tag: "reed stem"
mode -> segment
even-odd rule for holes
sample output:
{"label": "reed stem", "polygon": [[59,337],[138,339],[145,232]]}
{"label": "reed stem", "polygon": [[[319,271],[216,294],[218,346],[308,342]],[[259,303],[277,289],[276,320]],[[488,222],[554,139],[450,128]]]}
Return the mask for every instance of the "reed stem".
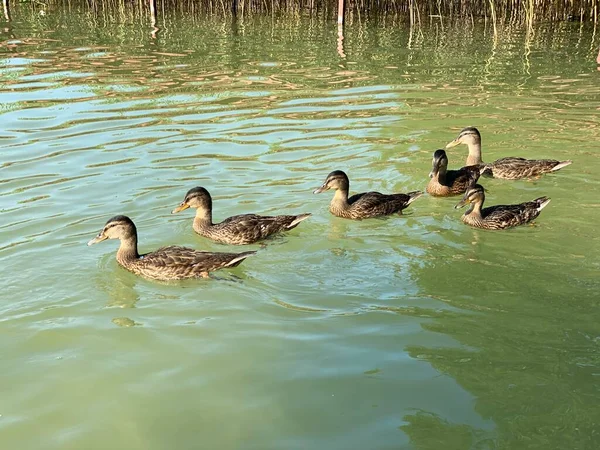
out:
{"label": "reed stem", "polygon": [[[404,16],[409,23],[416,28],[421,28],[421,17],[439,18],[439,24],[448,23],[457,20],[467,20],[473,23],[481,18],[490,19],[494,35],[498,35],[501,26],[518,24],[530,29],[538,22],[566,20],[597,23],[599,19],[598,8],[598,0],[426,0],[356,0],[352,2],[345,0],[231,0],[228,8],[224,0],[148,0],[151,17],[155,16],[159,5],[166,15],[175,12],[188,15],[214,14],[223,15],[236,15],[241,20],[245,14],[259,14],[264,13],[272,15],[276,12],[292,12],[298,14],[305,9],[308,14],[329,18],[337,17],[338,24],[351,19],[355,15],[361,20],[364,15],[376,15],[382,18],[389,15]],[[49,14],[53,9],[77,7],[86,8],[97,13],[105,13],[110,11],[114,14],[135,12],[140,18],[144,12],[148,15],[148,8],[144,0],[43,0]],[[2,0],[5,20],[10,20],[10,0]],[[36,8],[37,1],[20,4],[19,9],[26,7]]]}

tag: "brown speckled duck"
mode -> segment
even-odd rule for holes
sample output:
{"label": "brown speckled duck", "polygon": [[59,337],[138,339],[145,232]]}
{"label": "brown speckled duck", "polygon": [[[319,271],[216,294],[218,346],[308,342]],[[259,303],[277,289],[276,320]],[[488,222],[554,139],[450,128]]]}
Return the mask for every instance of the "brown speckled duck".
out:
{"label": "brown speckled duck", "polygon": [[456,170],[447,170],[448,163],[448,159],[445,151],[441,149],[435,151],[432,163],[432,170],[429,175],[430,179],[426,189],[427,193],[433,196],[451,196],[463,194],[468,188],[476,183],[480,176],[483,166],[478,165],[466,166]]}
{"label": "brown speckled duck", "polygon": [[[485,165],[482,175],[490,175],[496,178],[513,180],[525,178],[536,177],[546,173],[554,172],[573,163],[569,160],[562,161],[546,159],[538,160],[530,160],[518,157],[505,157]],[[468,146],[469,154],[466,163],[467,166],[484,164],[482,160],[481,151],[481,136],[477,128],[471,127],[467,127],[461,131],[457,138],[446,145],[446,149],[454,147],[460,144],[464,144]]]}
{"label": "brown speckled duck", "polygon": [[337,170],[330,173],[324,183],[312,193],[317,194],[332,189],[336,190],[334,196],[330,204],[329,209],[332,214],[339,217],[358,220],[363,219],[384,216],[399,213],[424,193],[418,191],[410,192],[407,194],[400,193],[387,195],[376,192],[369,192],[356,194],[348,198],[349,186],[349,179],[343,171]]}
{"label": "brown speckled duck", "polygon": [[551,200],[546,197],[541,197],[532,201],[511,205],[499,205],[483,208],[483,204],[485,199],[484,189],[481,185],[477,184],[468,189],[463,198],[454,208],[460,208],[467,204],[471,205],[461,218],[463,222],[474,227],[493,230],[497,230],[509,228],[528,223],[538,217],[541,211]]}
{"label": "brown speckled duck", "polygon": [[210,194],[204,187],[195,187],[187,192],[184,199],[178,207],[171,212],[177,213],[188,208],[196,208],[196,214],[193,224],[193,228],[196,233],[221,243],[237,245],[250,244],[264,239],[277,233],[293,229],[302,221],[310,217],[310,213],[295,215],[264,216],[253,214],[247,214],[232,216],[215,225],[212,221],[212,199]]}
{"label": "brown speckled duck", "polygon": [[184,247],[174,246],[163,247],[153,252],[141,255],[138,252],[137,244],[138,240],[136,226],[130,218],[121,214],[108,220],[106,224],[97,236],[88,242],[89,246],[108,239],[120,239],[120,245],[116,257],[119,264],[135,274],[151,279],[164,281],[177,280],[188,278],[207,278],[210,272],[223,268],[234,267],[238,265],[246,258],[256,252],[252,251],[240,253],[219,253],[203,252]]}

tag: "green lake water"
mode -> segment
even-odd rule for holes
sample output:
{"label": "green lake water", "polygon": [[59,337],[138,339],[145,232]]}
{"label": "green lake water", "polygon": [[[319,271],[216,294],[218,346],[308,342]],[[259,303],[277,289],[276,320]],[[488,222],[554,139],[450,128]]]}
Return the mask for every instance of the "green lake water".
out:
{"label": "green lake water", "polygon": [[[592,29],[575,24],[542,25],[527,36],[520,27],[501,27],[496,40],[486,24],[427,22],[420,33],[402,22],[372,20],[347,24],[340,45],[335,22],[300,17],[268,17],[243,21],[172,16],[161,20],[155,37],[146,19],[128,15],[109,17],[54,11],[41,15],[25,7],[13,11],[13,23],[0,22],[0,350],[0,448],[7,449],[498,449],[583,450],[600,448],[599,200],[600,76],[595,62],[598,40]],[[553,200],[533,225],[502,232],[479,231],[462,224],[453,199],[420,198],[400,217],[355,222],[332,217],[327,209],[332,193],[311,194],[332,169],[349,173],[352,193],[370,190],[405,192],[425,188],[433,154],[470,124],[482,130],[484,160],[509,156],[573,159],[572,166],[534,181],[485,180],[486,204],[515,203],[546,195]],[[191,211],[170,215],[188,189],[204,185],[213,195],[216,220],[240,213],[313,213],[313,217],[286,235],[273,239],[237,268],[214,273],[211,279],[165,284],[139,278],[117,266],[115,240],[86,247],[111,215],[127,214],[137,223],[142,252],[173,243],[213,251],[243,250],[214,243],[193,233]],[[452,168],[465,164],[466,146],[447,151]]]}

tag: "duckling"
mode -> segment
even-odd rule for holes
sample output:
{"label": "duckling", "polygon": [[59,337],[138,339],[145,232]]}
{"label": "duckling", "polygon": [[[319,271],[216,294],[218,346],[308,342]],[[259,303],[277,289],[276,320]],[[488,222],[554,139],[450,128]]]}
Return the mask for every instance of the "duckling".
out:
{"label": "duckling", "polygon": [[120,245],[116,257],[119,264],[135,274],[151,279],[164,281],[203,277],[207,278],[210,272],[223,268],[236,266],[249,256],[257,252],[251,251],[240,253],[219,253],[203,252],[180,246],[167,246],[146,254],[140,255],[137,246],[138,240],[136,226],[129,217],[122,215],[117,215],[108,220],[103,228],[96,237],[88,242],[89,246],[108,239],[120,239]]}
{"label": "duckling", "polygon": [[317,194],[334,188],[335,193],[329,207],[330,212],[334,215],[339,217],[358,220],[368,218],[377,217],[399,213],[424,193],[418,191],[410,192],[406,194],[401,193],[386,195],[376,192],[369,192],[356,194],[348,198],[349,184],[349,180],[347,175],[343,171],[337,170],[330,173],[323,184],[312,193]]}
{"label": "duckling", "polygon": [[532,201],[511,205],[498,205],[485,208],[482,208],[485,198],[484,189],[481,185],[477,184],[467,190],[463,198],[455,207],[457,209],[463,207],[468,203],[471,204],[470,208],[465,212],[461,218],[463,222],[474,227],[493,230],[505,229],[527,223],[538,217],[542,209],[547,206],[550,201],[549,197],[541,197]]}
{"label": "duckling", "polygon": [[432,170],[429,175],[430,179],[426,189],[427,193],[433,196],[450,196],[463,194],[468,188],[476,183],[479,178],[483,166],[479,165],[467,166],[461,168],[457,170],[447,170],[448,160],[445,150],[437,149],[434,154],[432,163],[433,165]]}
{"label": "duckling", "polygon": [[[482,175],[490,175],[496,178],[512,180],[539,176],[543,174],[557,171],[566,166],[572,164],[571,160],[560,161],[547,159],[537,160],[529,160],[518,157],[505,157],[485,165]],[[454,147],[460,144],[466,144],[469,150],[469,154],[466,162],[466,166],[484,164],[481,155],[481,136],[477,128],[471,127],[467,127],[461,131],[458,137],[446,145],[446,149]]]}
{"label": "duckling", "polygon": [[236,215],[228,218],[217,224],[212,223],[212,199],[210,194],[204,187],[195,187],[187,192],[184,199],[179,206],[172,211],[173,215],[188,208],[196,208],[196,214],[193,224],[193,228],[196,233],[221,243],[237,245],[251,244],[277,233],[293,229],[302,221],[310,217],[310,213],[295,215],[264,216],[253,214]]}

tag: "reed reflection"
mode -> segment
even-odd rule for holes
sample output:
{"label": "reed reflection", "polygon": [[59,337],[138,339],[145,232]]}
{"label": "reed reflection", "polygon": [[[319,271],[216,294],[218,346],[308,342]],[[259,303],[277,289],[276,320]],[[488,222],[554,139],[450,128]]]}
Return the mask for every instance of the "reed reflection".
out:
{"label": "reed reflection", "polygon": [[[435,442],[444,442],[447,448],[481,448],[508,449],[521,448],[524,441],[530,449],[546,449],[584,448],[594,445],[596,406],[592,398],[598,398],[594,374],[600,363],[593,350],[594,345],[590,339],[597,329],[594,318],[585,315],[576,304],[589,304],[595,294],[580,292],[576,299],[569,295],[569,285],[591,282],[584,275],[577,281],[567,277],[544,260],[522,260],[518,257],[519,247],[517,240],[509,243],[517,258],[499,258],[490,240],[490,233],[476,232],[474,242],[450,257],[447,248],[432,247],[436,257],[428,258],[423,266],[412,268],[417,274],[422,294],[440,299],[453,309],[427,312],[432,320],[422,326],[429,331],[446,334],[461,346],[444,347],[410,346],[406,348],[411,357],[428,362],[440,373],[451,377],[475,397],[475,409],[483,418],[492,420],[495,425],[493,430],[482,429],[441,417],[430,411],[421,411],[404,417],[405,424],[401,426],[417,449],[433,449]],[[558,290],[556,280],[566,281]]]}

